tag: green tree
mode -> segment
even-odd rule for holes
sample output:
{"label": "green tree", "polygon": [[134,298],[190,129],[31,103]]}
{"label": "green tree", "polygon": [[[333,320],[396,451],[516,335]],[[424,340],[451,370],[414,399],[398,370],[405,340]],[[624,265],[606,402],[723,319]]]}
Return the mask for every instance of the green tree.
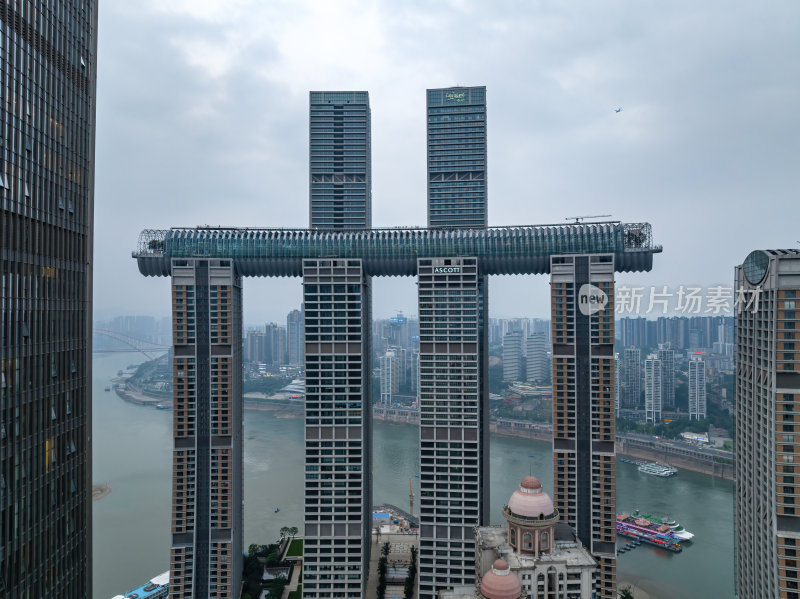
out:
{"label": "green tree", "polygon": [[413,546],[411,548],[411,561],[404,587],[404,599],[413,599],[415,587],[415,581],[417,570],[417,548]]}
{"label": "green tree", "polygon": [[299,528],[295,526],[291,526],[293,527],[290,527],[288,533],[291,537],[292,538],[296,537],[299,532]]}
{"label": "green tree", "polygon": [[620,588],[619,595],[619,599],[635,599],[632,591],[630,587],[629,586],[621,589]]}
{"label": "green tree", "polygon": [[391,547],[389,542],[388,541],[383,544],[381,551],[383,556],[387,558],[391,551]]}

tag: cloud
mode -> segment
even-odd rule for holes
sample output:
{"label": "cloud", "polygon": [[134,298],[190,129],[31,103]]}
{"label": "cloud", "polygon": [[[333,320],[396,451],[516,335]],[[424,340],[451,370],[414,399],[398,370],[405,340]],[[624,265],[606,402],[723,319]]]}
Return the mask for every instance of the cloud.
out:
{"label": "cloud", "polygon": [[[97,314],[167,313],[165,282],[141,278],[129,256],[141,228],[178,225],[303,226],[307,225],[308,91],[312,89],[369,89],[372,110],[373,210],[375,225],[409,225],[425,223],[425,88],[461,84],[487,85],[489,152],[489,212],[491,224],[560,222],[575,214],[610,214],[622,220],[653,222],[656,240],[665,245],[652,273],[620,276],[620,282],[666,285],[730,281],[733,267],[754,247],[793,246],[796,240],[799,140],[800,66],[789,58],[800,54],[800,40],[794,30],[800,6],[787,0],[760,6],[681,2],[625,4],[455,1],[451,2],[282,2],[186,0],[137,4],[110,0],[100,10],[96,192],[95,305]],[[546,279],[492,279],[492,313],[503,316],[547,314]],[[246,316],[254,321],[279,320],[300,301],[297,281],[246,281]],[[416,310],[413,282],[376,282],[375,314]]]}

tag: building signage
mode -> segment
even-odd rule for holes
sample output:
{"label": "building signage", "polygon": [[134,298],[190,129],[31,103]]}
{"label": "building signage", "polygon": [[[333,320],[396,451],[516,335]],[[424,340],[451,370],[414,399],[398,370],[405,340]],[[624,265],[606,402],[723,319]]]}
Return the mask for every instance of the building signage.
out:
{"label": "building signage", "polygon": [[585,284],[580,287],[578,294],[578,308],[583,315],[589,316],[603,310],[608,303],[608,297],[606,293],[595,285],[589,284]]}
{"label": "building signage", "polygon": [[465,92],[448,92],[446,95],[447,100],[454,102],[464,102],[466,98]]}
{"label": "building signage", "polygon": [[446,266],[444,267],[434,267],[434,274],[444,274],[461,273],[461,266]]}

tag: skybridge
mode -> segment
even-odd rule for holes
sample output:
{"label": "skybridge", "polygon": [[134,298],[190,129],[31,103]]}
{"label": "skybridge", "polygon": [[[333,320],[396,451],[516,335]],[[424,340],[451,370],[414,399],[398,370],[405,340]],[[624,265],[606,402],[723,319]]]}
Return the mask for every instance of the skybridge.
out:
{"label": "skybridge", "polygon": [[549,274],[551,256],[562,254],[613,254],[616,272],[650,271],[654,254],[661,252],[661,247],[653,244],[651,225],[646,223],[605,222],[525,226],[490,227],[486,229],[446,229],[402,228],[362,229],[334,231],[301,229],[233,228],[200,227],[142,231],[134,255],[143,276],[170,276],[172,260],[178,258],[200,258],[231,259],[239,276],[280,276],[301,277],[304,259],[327,258],[362,259],[366,276],[415,276],[418,258],[471,256],[478,259],[480,274]]}

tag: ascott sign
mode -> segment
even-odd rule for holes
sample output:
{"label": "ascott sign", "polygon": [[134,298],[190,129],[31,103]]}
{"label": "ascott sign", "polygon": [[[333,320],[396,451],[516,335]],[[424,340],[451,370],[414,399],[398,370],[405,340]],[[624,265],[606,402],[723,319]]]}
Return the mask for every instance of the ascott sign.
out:
{"label": "ascott sign", "polygon": [[608,297],[606,293],[595,285],[589,284],[583,284],[579,290],[577,299],[580,312],[584,315],[588,316],[596,313],[604,309],[608,303]]}
{"label": "ascott sign", "polygon": [[444,274],[461,273],[461,266],[447,266],[445,267],[434,267],[433,274]]}

